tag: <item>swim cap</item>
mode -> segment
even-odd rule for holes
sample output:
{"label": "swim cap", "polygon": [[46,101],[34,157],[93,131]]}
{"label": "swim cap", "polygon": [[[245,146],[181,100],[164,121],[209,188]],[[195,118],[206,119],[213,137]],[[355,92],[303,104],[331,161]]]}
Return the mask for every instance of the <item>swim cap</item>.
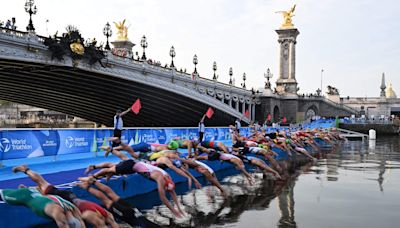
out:
{"label": "swim cap", "polygon": [[162,151],[154,153],[149,157],[149,160],[155,160],[162,156],[164,152]]}
{"label": "swim cap", "polygon": [[167,177],[163,180],[165,180],[165,190],[170,192],[174,190],[175,189],[175,185],[173,181],[172,181],[170,177]]}
{"label": "swim cap", "polygon": [[290,140],[288,139],[286,139],[286,143],[289,144],[290,142]]}
{"label": "swim cap", "polygon": [[179,145],[177,141],[172,141],[168,144],[168,148],[171,149],[178,149]]}
{"label": "swim cap", "polygon": [[259,149],[260,148],[264,148],[264,145],[262,144],[258,144]]}

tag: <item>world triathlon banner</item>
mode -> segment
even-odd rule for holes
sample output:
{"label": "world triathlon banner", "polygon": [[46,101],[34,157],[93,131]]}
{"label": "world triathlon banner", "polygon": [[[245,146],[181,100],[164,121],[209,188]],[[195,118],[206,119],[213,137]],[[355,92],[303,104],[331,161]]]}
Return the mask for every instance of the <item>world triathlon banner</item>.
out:
{"label": "world triathlon banner", "polygon": [[[101,145],[109,145],[107,140],[113,133],[113,129],[72,129],[42,130],[33,129],[31,130],[0,130],[0,160],[46,156],[51,156],[65,154],[96,152]],[[187,139],[198,139],[198,128],[169,128],[167,129],[128,129],[124,130],[121,138],[124,143],[131,145],[143,142],[164,144],[176,138]],[[230,136],[228,128],[206,128],[204,140],[229,140]],[[247,128],[242,128],[241,133],[247,136],[249,129]]]}

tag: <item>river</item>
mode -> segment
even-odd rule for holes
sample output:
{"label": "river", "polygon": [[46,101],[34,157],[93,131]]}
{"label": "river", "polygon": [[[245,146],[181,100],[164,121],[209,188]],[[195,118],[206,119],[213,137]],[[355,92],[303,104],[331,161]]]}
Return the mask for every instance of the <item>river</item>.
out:
{"label": "river", "polygon": [[201,189],[188,190],[186,185],[182,184],[177,186],[177,192],[187,214],[184,218],[176,220],[165,206],[161,206],[156,192],[131,198],[131,202],[146,212],[148,218],[160,224],[170,227],[303,227],[311,228],[348,227],[354,228],[379,227],[399,227],[400,221],[400,137],[383,137],[371,142],[350,141],[334,151],[321,155],[316,163],[310,163],[292,170],[288,173],[285,181],[275,181],[259,173],[254,175],[257,181],[250,187],[241,175],[218,174],[224,186],[230,193],[229,199],[225,200],[214,187],[206,186]]}

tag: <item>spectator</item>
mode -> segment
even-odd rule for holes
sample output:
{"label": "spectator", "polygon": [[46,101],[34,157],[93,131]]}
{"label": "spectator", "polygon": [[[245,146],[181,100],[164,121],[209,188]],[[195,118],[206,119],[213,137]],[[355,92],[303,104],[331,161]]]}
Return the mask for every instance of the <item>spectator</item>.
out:
{"label": "spectator", "polygon": [[10,29],[11,29],[11,21],[9,20],[7,20],[5,27],[5,28]]}

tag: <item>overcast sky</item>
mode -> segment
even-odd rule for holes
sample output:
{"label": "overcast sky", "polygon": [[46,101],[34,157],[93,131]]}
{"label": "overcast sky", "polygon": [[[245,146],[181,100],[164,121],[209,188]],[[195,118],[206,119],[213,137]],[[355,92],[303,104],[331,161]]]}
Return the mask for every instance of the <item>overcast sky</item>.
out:
{"label": "overcast sky", "polygon": [[[60,35],[68,24],[77,26],[85,39],[95,37],[100,41],[105,41],[102,30],[106,22],[115,22],[127,19],[129,26],[129,39],[136,44],[133,51],[141,53],[140,39],[144,34],[148,39],[147,57],[166,63],[170,63],[169,50],[172,44],[176,50],[175,64],[178,68],[187,68],[190,73],[193,69],[192,57],[196,53],[199,60],[198,69],[201,76],[212,78],[212,63],[216,60],[218,67],[219,81],[229,82],[229,67],[233,68],[236,85],[241,84],[244,71],[247,76],[246,86],[257,88],[263,86],[265,80],[263,76],[269,67],[274,75],[271,81],[276,82],[278,74],[278,47],[276,30],[283,22],[282,16],[274,12],[281,10],[289,10],[293,4],[297,4],[293,22],[300,33],[297,39],[297,54],[296,76],[301,92],[313,92],[320,87],[321,69],[324,69],[323,76],[324,91],[327,85],[337,86],[342,96],[378,96],[382,72],[386,73],[386,81],[393,83],[394,90],[400,95],[400,2],[395,0],[246,0],[90,0],[35,0],[39,12],[33,18],[37,33],[42,35],[53,34],[58,30]],[[0,10],[0,21],[16,16],[18,29],[25,30],[29,18],[24,9],[25,0],[16,0],[8,1],[2,0]],[[114,35],[117,30],[113,27]]]}

